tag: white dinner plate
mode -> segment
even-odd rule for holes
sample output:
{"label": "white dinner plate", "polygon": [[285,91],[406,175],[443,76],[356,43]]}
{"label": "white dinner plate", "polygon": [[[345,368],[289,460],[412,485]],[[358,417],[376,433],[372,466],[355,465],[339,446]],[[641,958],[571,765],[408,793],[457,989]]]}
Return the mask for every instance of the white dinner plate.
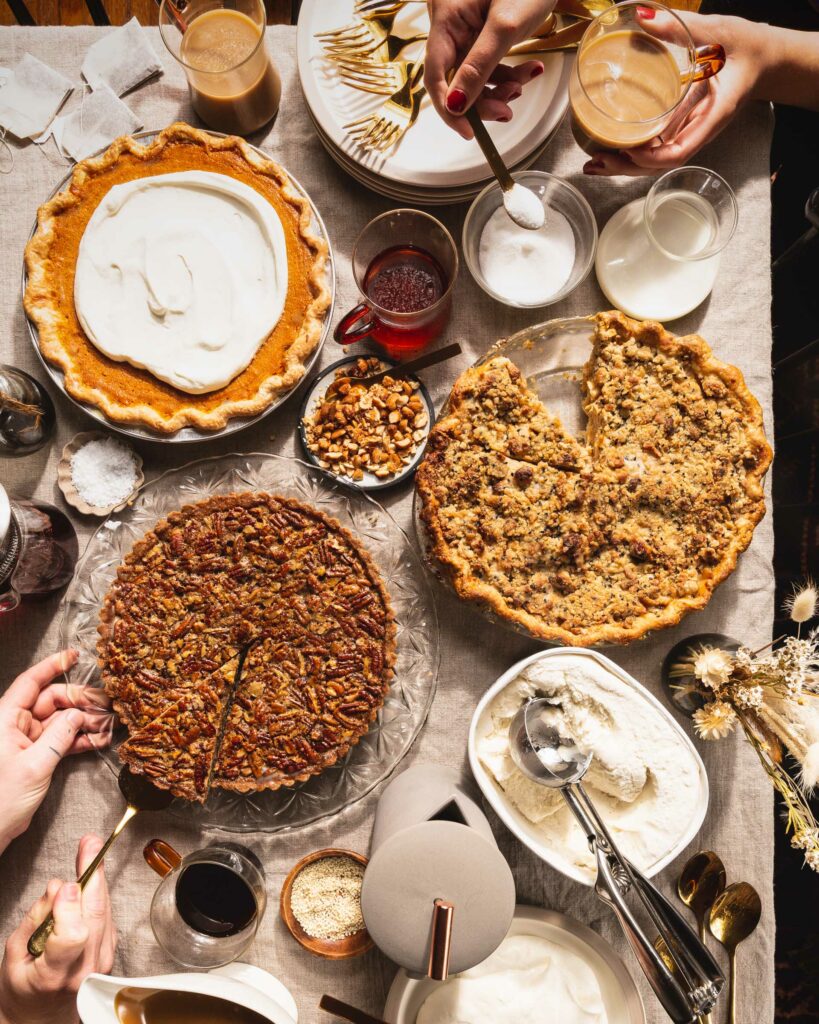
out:
{"label": "white dinner plate", "polygon": [[[399,201],[423,205],[442,205],[458,203],[469,203],[492,180],[491,176],[473,184],[461,187],[439,188],[414,187],[410,185],[402,185],[380,177],[358,164],[335,146],[311,115],[314,127],[319,138],[330,156],[341,168],[366,187],[390,198]],[[518,164],[510,166],[510,172],[514,174],[527,169],[537,161],[553,138],[557,128],[555,128],[545,140],[526,158]]]}
{"label": "white dinner plate", "polygon": [[[645,1024],[645,1012],[636,986],[624,963],[609,943],[589,928],[570,917],[552,910],[518,905],[508,935],[532,935],[546,939],[576,954],[588,964],[594,972],[600,986],[607,1017],[607,1024]],[[427,978],[418,979],[410,977],[402,968],[397,974],[390,988],[383,1017],[392,1024],[415,1024],[420,1008],[438,983]],[[554,1016],[555,1024],[559,1024],[558,1016]]]}
{"label": "white dinner plate", "polygon": [[[343,125],[376,109],[386,98],[356,91],[343,83],[325,57],[316,33],[341,27],[354,21],[352,0],[304,0],[299,17],[297,51],[299,76],[309,111],[333,146],[363,168],[388,181],[429,188],[461,187],[486,180],[486,161],[476,142],[462,140],[438,116],[426,96],[417,121],[398,146],[385,154],[364,151],[350,139]],[[562,118],[568,103],[568,82],[572,57],[569,53],[546,54],[544,74],[527,86],[524,95],[515,104],[515,116],[508,124],[489,123],[489,130],[508,166],[523,161],[546,140]],[[429,22],[424,4],[409,4],[395,18],[394,31],[406,37],[427,30]],[[405,59],[422,56],[423,41],[407,47],[401,54]]]}

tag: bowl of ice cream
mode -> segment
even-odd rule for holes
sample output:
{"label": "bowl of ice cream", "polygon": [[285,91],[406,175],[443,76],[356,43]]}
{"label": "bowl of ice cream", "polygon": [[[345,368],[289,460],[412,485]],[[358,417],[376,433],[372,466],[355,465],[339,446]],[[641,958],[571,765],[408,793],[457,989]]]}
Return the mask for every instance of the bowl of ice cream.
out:
{"label": "bowl of ice cream", "polygon": [[563,874],[588,886],[595,882],[595,866],[585,838],[559,791],[538,784],[523,776],[510,756],[508,732],[512,718],[527,699],[544,696],[555,702],[565,733],[594,755],[583,784],[622,853],[650,878],[661,870],[691,842],[702,824],[708,805],[708,782],[705,768],[693,744],[669,712],[646,688],[612,661],[597,652],[578,648],[544,650],[513,665],[488,689],[475,710],[470,729],[468,747],[471,770],[485,798],[512,833],[542,859]]}
{"label": "bowl of ice cream", "polygon": [[532,230],[514,223],[506,211],[503,193],[497,182],[490,183],[472,202],[464,222],[462,244],[466,263],[474,279],[485,292],[500,302],[516,308],[540,308],[556,303],[576,288],[587,276],[594,261],[598,235],[594,214],[589,204],[577,188],[559,177],[540,171],[527,171],[514,174],[515,182],[533,191],[544,205],[545,221],[542,227]]}
{"label": "bowl of ice cream", "polygon": [[609,944],[586,926],[556,911],[518,905],[507,936],[495,952],[481,964],[441,982],[411,976],[402,968],[392,982],[383,1017],[394,1024],[455,1024],[468,1020],[472,1024],[518,1024],[522,1021],[540,1019],[544,1006],[549,1008],[550,1018],[563,1024],[645,1024],[645,1015],[638,991],[626,967]]}

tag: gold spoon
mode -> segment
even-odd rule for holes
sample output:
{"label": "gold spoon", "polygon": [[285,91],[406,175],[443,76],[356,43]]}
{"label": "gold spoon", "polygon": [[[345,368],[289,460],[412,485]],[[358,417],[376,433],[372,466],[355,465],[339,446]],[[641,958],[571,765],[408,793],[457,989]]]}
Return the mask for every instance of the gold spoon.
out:
{"label": "gold spoon", "polygon": [[701,941],[705,940],[705,922],[709,912],[716,899],[726,886],[726,873],[724,865],[718,855],[711,851],[702,851],[690,858],[684,866],[677,885],[677,892],[680,899],[694,914],[697,922],[698,932]]}
{"label": "gold spoon", "polygon": [[[713,851],[702,851],[688,860],[683,869],[677,884],[678,897],[695,915],[700,940],[705,942],[705,921],[714,902],[726,885],[726,872],[722,860]],[[700,1024],[711,1024],[711,1013],[700,1016]]]}
{"label": "gold spoon", "polygon": [[761,915],[761,900],[755,889],[748,882],[738,882],[726,887],[717,898],[710,911],[709,924],[711,934],[728,950],[730,971],[729,980],[729,1009],[728,1024],[736,1024],[736,950],[738,945],[752,934],[759,922]]}
{"label": "gold spoon", "polygon": [[[122,767],[118,779],[119,788],[127,803],[127,807],[122,817],[101,849],[77,881],[82,891],[116,839],[131,819],[141,810],[156,811],[166,808],[173,800],[172,794],[165,790],[160,790],[142,776],[132,774],[127,767]],[[29,954],[36,958],[42,955],[48,939],[54,928],[54,915],[50,912],[30,937],[27,946]]]}

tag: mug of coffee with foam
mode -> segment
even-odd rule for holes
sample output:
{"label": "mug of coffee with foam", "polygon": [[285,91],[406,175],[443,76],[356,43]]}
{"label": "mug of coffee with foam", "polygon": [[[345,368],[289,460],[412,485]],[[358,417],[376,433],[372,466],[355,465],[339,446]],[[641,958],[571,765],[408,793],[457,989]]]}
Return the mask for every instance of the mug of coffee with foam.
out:
{"label": "mug of coffee with foam", "polygon": [[602,150],[618,151],[638,147],[660,135],[666,142],[673,136],[687,114],[702,97],[707,86],[698,85],[719,72],[725,64],[725,50],[718,44],[696,47],[688,29],[680,17],[661,3],[628,1],[609,8],[591,22],[580,42],[570,81],[570,98],[573,133],[578,144],[591,155]]}

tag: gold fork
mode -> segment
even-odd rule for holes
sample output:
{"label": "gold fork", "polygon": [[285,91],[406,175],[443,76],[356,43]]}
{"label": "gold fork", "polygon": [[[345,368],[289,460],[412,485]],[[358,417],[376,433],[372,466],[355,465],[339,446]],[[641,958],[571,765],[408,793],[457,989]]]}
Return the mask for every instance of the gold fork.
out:
{"label": "gold fork", "polygon": [[385,62],[393,61],[407,45],[427,38],[426,32],[406,37],[391,32],[394,15],[385,18],[374,17],[340,29],[318,35],[328,57],[335,59],[340,57],[357,58],[368,58]]}
{"label": "gold fork", "polygon": [[407,79],[403,86],[397,91],[375,111],[343,126],[361,148],[383,151],[397,144],[417,118],[421,103],[425,90],[420,84],[423,75],[424,61],[411,62],[407,70]]}
{"label": "gold fork", "polygon": [[395,15],[408,4],[426,3],[426,0],[355,0],[354,9],[354,14],[359,17],[364,18],[380,17],[388,15]]}
{"label": "gold fork", "polygon": [[411,62],[404,60],[393,61],[386,63],[369,59],[334,58],[334,64],[342,81],[352,88],[362,91],[389,96],[399,91],[407,81],[409,67]]}

